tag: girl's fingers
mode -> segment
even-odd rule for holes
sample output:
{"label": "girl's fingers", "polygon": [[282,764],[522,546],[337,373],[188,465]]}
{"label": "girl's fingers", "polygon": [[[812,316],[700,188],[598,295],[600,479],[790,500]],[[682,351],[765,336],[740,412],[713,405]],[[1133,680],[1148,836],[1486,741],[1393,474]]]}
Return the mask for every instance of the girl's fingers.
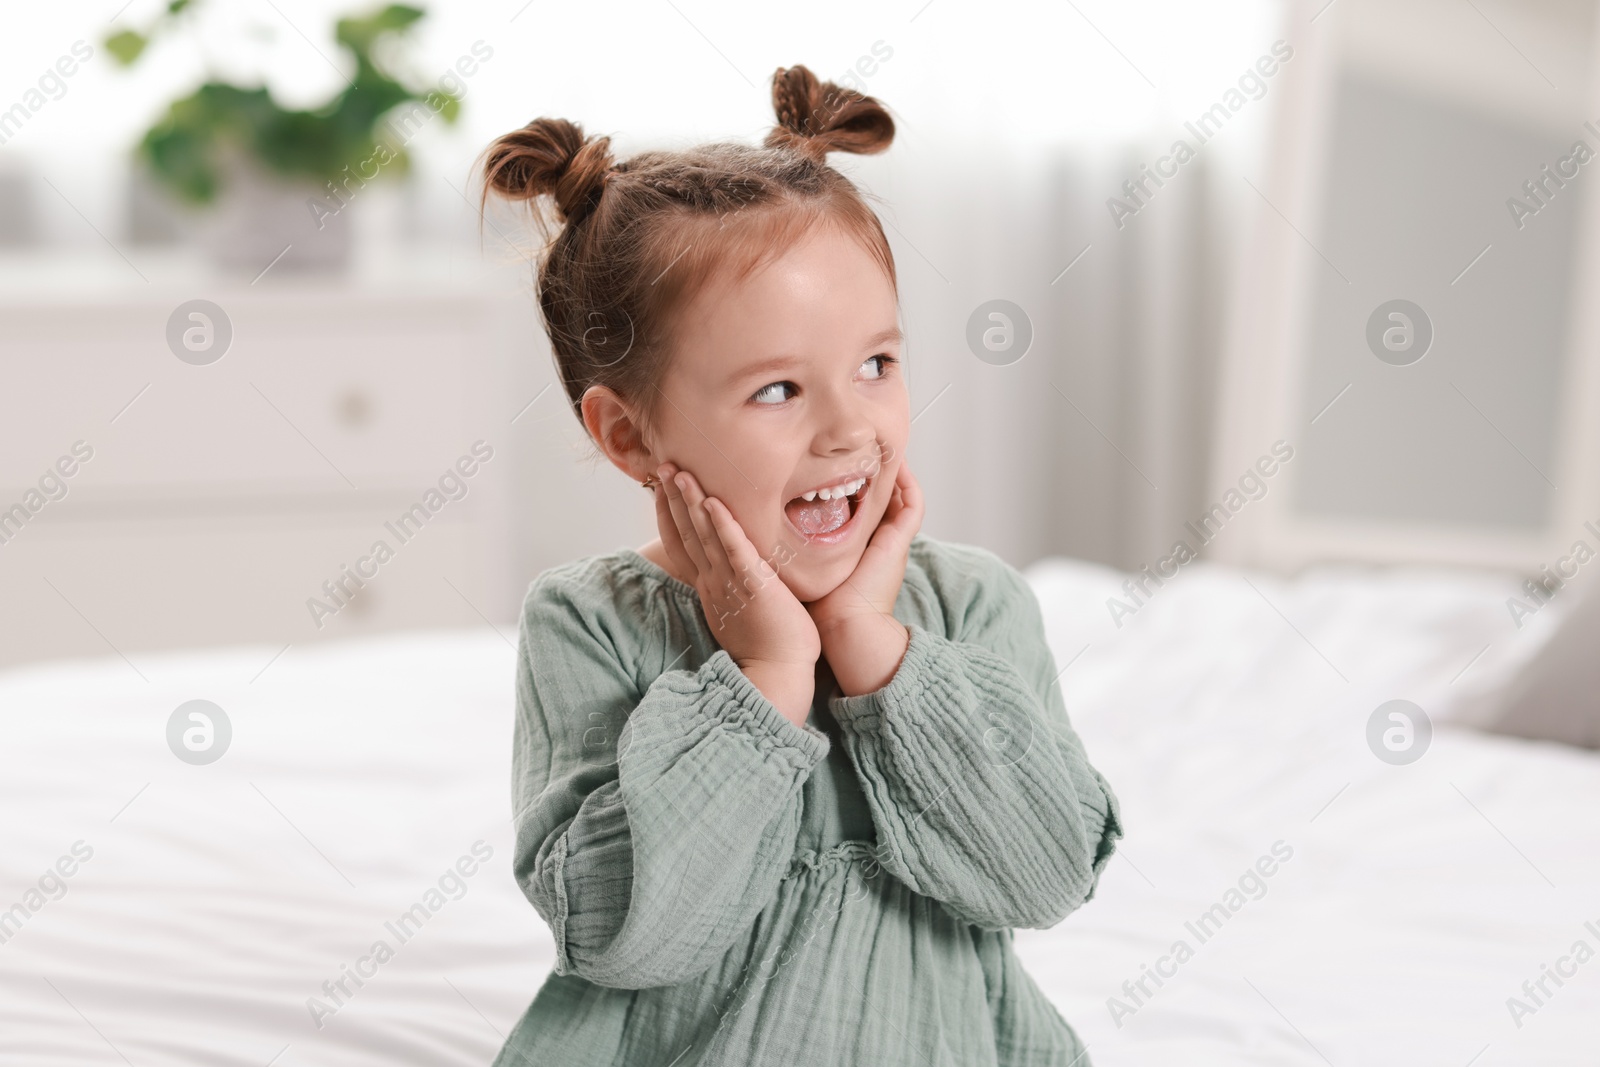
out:
{"label": "girl's fingers", "polygon": [[924,504],[920,486],[906,463],[902,463],[897,473],[894,489],[880,530],[889,532],[892,537],[908,545],[919,529],[924,516]]}
{"label": "girl's fingers", "polygon": [[685,547],[675,519],[671,512],[664,484],[658,484],[655,489],[655,507],[658,529],[663,546],[669,557],[684,573],[697,573],[695,564]]}
{"label": "girl's fingers", "polygon": [[712,521],[713,526],[725,550],[736,580],[742,581],[751,576],[764,581],[774,573],[768,563],[761,558],[742,527],[723,503],[719,499],[707,497],[705,508]]}
{"label": "girl's fingers", "polygon": [[715,578],[715,585],[719,588],[731,577],[731,568],[726,551],[705,508],[707,497],[692,475],[685,472],[681,476],[685,481],[683,495],[700,549],[708,563],[708,569]]}
{"label": "girl's fingers", "polygon": [[697,573],[708,571],[710,567],[703,548],[690,516],[690,508],[677,481],[681,472],[669,465],[667,475],[662,482],[668,501],[669,508],[679,535],[680,540]]}
{"label": "girl's fingers", "polygon": [[919,482],[911,471],[908,463],[903,463],[897,475],[897,485],[900,489],[905,508],[914,515],[913,532],[920,527],[925,511],[924,500]]}

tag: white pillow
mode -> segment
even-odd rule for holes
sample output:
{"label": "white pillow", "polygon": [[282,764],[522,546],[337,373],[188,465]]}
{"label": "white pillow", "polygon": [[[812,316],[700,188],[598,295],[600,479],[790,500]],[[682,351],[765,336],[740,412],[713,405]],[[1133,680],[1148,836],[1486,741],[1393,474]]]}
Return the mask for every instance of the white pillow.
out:
{"label": "white pillow", "polygon": [[1497,712],[1486,728],[1492,732],[1538,740],[1556,741],[1600,750],[1600,594],[1591,588],[1567,591],[1580,598],[1552,636],[1517,673],[1499,696]]}

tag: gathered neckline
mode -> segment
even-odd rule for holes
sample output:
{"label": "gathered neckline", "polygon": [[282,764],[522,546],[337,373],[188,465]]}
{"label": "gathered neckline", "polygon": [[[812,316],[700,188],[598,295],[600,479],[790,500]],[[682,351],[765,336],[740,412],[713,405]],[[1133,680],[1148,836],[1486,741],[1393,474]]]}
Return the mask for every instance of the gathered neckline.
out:
{"label": "gathered neckline", "polygon": [[[677,578],[633,547],[629,546],[621,550],[622,558],[636,569],[641,570],[667,587],[691,599],[695,604],[699,604],[699,594],[696,588]],[[919,548],[924,536],[920,532],[913,540],[911,548],[913,552]]]}
{"label": "gathered neckline", "polygon": [[633,547],[627,547],[622,550],[625,557],[638,569],[643,570],[669,588],[693,599],[695,603],[699,603],[699,594],[695,588],[672,575]]}

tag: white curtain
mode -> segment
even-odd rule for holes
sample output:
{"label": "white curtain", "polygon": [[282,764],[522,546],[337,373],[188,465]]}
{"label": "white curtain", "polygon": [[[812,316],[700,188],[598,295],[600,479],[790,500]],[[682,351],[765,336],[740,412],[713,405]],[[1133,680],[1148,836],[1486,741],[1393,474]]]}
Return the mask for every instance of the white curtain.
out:
{"label": "white curtain", "polygon": [[[1156,152],[1134,143],[1108,149],[1060,147],[1031,159],[982,150],[968,151],[935,182],[924,180],[932,163],[915,155],[857,175],[887,202],[880,206],[896,255],[909,342],[913,416],[911,459],[929,497],[927,533],[990,547],[1019,567],[1048,554],[1068,555],[1134,569],[1166,553],[1206,498],[1217,349],[1231,268],[1230,198],[1217,188],[1217,157],[1196,157],[1118,229],[1105,203]],[[981,303],[998,297],[1019,304],[1031,319],[1035,337],[1025,357],[1008,367],[985,364],[969,350],[965,335],[968,316]]]}

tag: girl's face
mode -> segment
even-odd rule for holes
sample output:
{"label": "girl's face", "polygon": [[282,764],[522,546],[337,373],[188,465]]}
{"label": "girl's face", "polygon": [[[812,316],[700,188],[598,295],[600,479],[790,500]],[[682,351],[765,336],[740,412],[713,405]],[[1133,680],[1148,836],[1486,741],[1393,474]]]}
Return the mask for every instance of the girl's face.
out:
{"label": "girl's face", "polygon": [[864,248],[833,226],[814,226],[799,242],[761,270],[735,284],[710,283],[678,319],[677,344],[655,400],[655,433],[649,443],[654,465],[669,461],[695,475],[705,492],[725,503],[752,543],[803,603],[833,592],[852,573],[888,505],[909,433],[909,398],[903,374],[895,292],[881,268]]}

